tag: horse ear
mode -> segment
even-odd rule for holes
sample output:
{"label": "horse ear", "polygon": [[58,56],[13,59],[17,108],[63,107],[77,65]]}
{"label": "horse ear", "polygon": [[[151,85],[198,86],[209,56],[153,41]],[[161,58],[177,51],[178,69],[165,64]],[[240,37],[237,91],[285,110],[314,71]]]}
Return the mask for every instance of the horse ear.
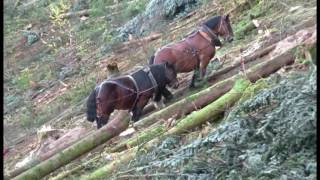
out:
{"label": "horse ear", "polygon": [[228,13],[225,17],[228,22],[229,20],[229,15]]}

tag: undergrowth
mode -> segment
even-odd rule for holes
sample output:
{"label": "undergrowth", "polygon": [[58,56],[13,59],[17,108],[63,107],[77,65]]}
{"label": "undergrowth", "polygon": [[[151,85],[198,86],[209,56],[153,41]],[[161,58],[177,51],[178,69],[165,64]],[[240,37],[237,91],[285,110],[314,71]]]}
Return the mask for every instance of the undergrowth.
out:
{"label": "undergrowth", "polygon": [[123,165],[123,172],[126,169],[131,169],[130,174],[143,177],[145,175],[155,175],[153,179],[196,179],[200,178],[211,179],[314,179],[316,176],[316,132],[316,68],[312,67],[308,72],[293,72],[288,75],[282,77],[276,74],[264,81],[270,87],[259,91],[249,99],[241,103],[238,103],[220,125],[210,133],[207,137],[198,139],[186,145],[182,144],[179,137],[169,137],[165,139],[159,144],[155,145],[153,149],[147,152],[139,153],[135,160],[132,160],[128,166]]}

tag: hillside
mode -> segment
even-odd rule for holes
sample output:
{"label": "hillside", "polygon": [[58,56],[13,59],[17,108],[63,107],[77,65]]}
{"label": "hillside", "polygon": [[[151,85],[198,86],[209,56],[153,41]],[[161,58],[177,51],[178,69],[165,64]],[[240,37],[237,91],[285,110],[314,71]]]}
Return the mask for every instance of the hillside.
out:
{"label": "hillside", "polygon": [[[238,177],[258,179],[315,179],[316,125],[316,56],[316,0],[300,1],[236,0],[232,1],[182,0],[173,1],[159,0],[84,1],[80,0],[19,0],[17,1],[4,1],[4,136],[4,170],[11,173],[20,161],[20,166],[43,153],[60,148],[59,152],[76,141],[91,134],[97,133],[96,124],[86,121],[85,110],[85,100],[94,87],[109,76],[106,65],[116,63],[122,73],[147,64],[150,57],[156,50],[166,44],[179,41],[192,31],[202,22],[212,16],[230,14],[231,24],[235,35],[233,43],[224,43],[214,56],[221,61],[210,61],[207,72],[207,82],[194,89],[187,89],[192,73],[179,74],[180,87],[176,90],[172,90],[175,98],[159,111],[149,104],[149,111],[135,125],[139,130],[128,129],[128,134],[115,137],[49,174],[43,179],[95,179],[102,174],[110,179],[200,179],[234,179]],[[233,85],[228,85],[229,90],[222,90],[219,86],[229,79],[234,82],[233,77],[254,80],[242,95],[230,105],[216,115],[207,117],[198,125],[194,125],[186,132],[170,134],[180,123],[216,103],[229,100],[227,96]],[[169,114],[167,109],[189,97],[193,97],[210,87],[219,94],[209,102],[178,117],[159,118],[162,112]],[[125,149],[115,152],[115,148],[124,143]],[[130,138],[138,140],[129,143]],[[118,111],[113,114],[116,120]],[[264,78],[258,77],[260,72]],[[244,64],[239,63],[244,59]]]}

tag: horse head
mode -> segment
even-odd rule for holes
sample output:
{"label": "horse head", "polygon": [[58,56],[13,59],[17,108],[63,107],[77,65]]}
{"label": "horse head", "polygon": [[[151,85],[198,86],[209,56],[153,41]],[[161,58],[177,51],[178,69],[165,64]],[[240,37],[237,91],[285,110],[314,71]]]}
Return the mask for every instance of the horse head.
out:
{"label": "horse head", "polygon": [[98,97],[101,86],[97,86],[91,93],[88,98],[87,101],[87,113],[86,111],[88,121],[92,122],[96,121],[97,125],[97,128],[100,129],[103,125],[107,124],[109,117],[107,117],[101,113],[101,107],[100,98]]}
{"label": "horse head", "polygon": [[169,87],[171,87],[175,89],[178,88],[179,84],[177,77],[176,67],[175,69],[174,65],[170,64],[169,62],[165,62],[164,65],[165,73],[166,83],[167,83]]}
{"label": "horse head", "polygon": [[223,37],[225,41],[230,42],[234,41],[233,40],[233,31],[230,23],[229,14],[228,14],[224,16],[221,16],[219,25],[218,29],[218,33]]}
{"label": "horse head", "polygon": [[232,42],[233,40],[233,31],[230,23],[229,14],[221,16],[215,16],[206,21],[204,24],[210,28],[214,33],[222,37],[223,37],[224,40],[228,42]]}

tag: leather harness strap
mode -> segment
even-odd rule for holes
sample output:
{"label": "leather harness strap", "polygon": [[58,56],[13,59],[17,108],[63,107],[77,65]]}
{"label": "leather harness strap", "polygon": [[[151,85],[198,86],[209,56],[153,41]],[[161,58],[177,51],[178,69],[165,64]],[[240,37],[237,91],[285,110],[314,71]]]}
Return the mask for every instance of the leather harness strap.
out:
{"label": "leather harness strap", "polygon": [[146,73],[147,73],[148,76],[151,81],[152,85],[152,88],[155,88],[155,94],[154,92],[155,96],[158,92],[158,87],[157,89],[158,85],[153,75],[149,66],[147,66],[142,70]]}
{"label": "leather harness strap", "polygon": [[191,47],[192,53],[191,51],[192,56],[195,56],[197,60],[197,67],[199,70],[200,66],[200,59],[199,54],[200,50],[199,50],[193,46],[189,41],[188,43],[188,39],[186,39],[186,43]]}
{"label": "leather harness strap", "polygon": [[138,100],[140,95],[140,91],[138,85],[136,81],[132,76],[133,75],[128,75],[124,76],[127,77],[133,82],[136,89],[137,90],[133,92],[136,93],[136,97],[134,102],[131,108],[132,110],[134,108]]}
{"label": "leather harness strap", "polygon": [[206,26],[208,25],[202,24],[199,29],[198,31],[203,37],[209,41],[212,46],[218,45],[219,47],[221,44],[221,43],[218,37],[218,35],[212,31],[209,27]]}
{"label": "leather harness strap", "polygon": [[142,70],[147,73],[148,76],[151,81],[152,85],[152,87],[157,87],[158,85],[151,71],[149,66],[147,66]]}

